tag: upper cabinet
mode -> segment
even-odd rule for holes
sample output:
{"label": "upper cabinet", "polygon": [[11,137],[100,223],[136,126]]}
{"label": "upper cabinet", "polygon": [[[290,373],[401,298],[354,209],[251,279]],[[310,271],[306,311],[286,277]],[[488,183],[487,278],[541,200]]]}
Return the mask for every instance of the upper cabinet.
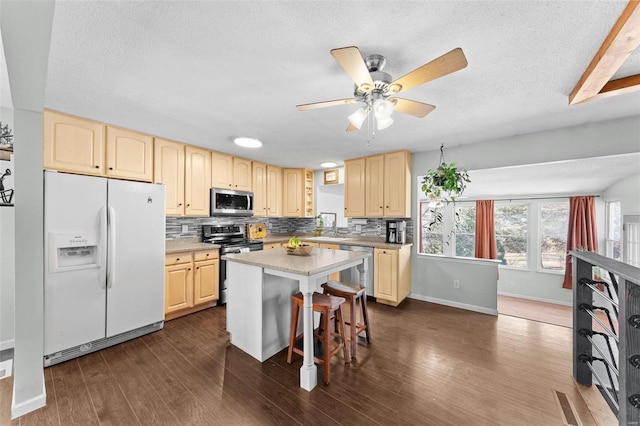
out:
{"label": "upper cabinet", "polygon": [[409,151],[404,150],[359,159],[345,160],[345,216],[350,217],[411,217],[411,155]]}
{"label": "upper cabinet", "polygon": [[100,176],[104,175],[104,155],[105,125],[89,120],[51,111],[44,110],[44,168],[77,173]]}
{"label": "upper cabinet", "polygon": [[106,127],[106,168],[105,175],[108,177],[141,181],[152,182],[153,178],[153,137],[148,135],[128,130],[110,126]]}
{"label": "upper cabinet", "polygon": [[234,157],[227,154],[216,152],[212,152],[212,168],[211,187],[248,191],[252,191],[252,165],[250,160]]}
{"label": "upper cabinet", "polygon": [[185,154],[185,216],[199,216],[201,217],[210,215],[210,205],[209,201],[210,197],[211,179],[211,155],[210,151],[186,145]]}
{"label": "upper cabinet", "polygon": [[185,211],[184,205],[185,195],[185,145],[181,143],[155,138],[154,145],[154,183],[163,183],[165,186],[165,193],[166,215],[171,216],[183,216]]}
{"label": "upper cabinet", "polygon": [[344,189],[344,212],[345,217],[352,217],[361,218],[366,217],[365,210],[365,158],[344,161],[344,178],[345,182]]}
{"label": "upper cabinet", "polygon": [[314,177],[313,170],[307,169],[293,169],[285,168],[283,171],[283,217],[314,217],[314,211],[313,200],[314,196],[314,186],[313,188]]}
{"label": "upper cabinet", "polygon": [[263,163],[253,162],[252,169],[253,193],[254,193],[253,204],[254,216],[267,217],[267,165]]}
{"label": "upper cabinet", "polygon": [[267,165],[267,217],[282,217],[283,193],[283,175],[282,168],[277,166]]}
{"label": "upper cabinet", "polygon": [[153,178],[153,138],[149,135],[105,125],[97,122],[52,111],[44,110],[44,168],[83,174],[131,180],[151,182]]}

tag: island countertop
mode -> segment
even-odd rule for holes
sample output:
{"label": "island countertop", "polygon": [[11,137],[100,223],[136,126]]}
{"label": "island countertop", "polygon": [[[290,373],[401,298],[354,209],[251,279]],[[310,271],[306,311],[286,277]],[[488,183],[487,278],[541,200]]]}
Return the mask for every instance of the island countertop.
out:
{"label": "island countertop", "polygon": [[309,256],[303,256],[289,255],[283,250],[270,250],[256,251],[247,253],[229,254],[222,256],[222,260],[232,261],[249,265],[301,275],[314,275],[341,265],[365,258],[370,257],[371,253],[355,251],[334,250],[315,247]]}

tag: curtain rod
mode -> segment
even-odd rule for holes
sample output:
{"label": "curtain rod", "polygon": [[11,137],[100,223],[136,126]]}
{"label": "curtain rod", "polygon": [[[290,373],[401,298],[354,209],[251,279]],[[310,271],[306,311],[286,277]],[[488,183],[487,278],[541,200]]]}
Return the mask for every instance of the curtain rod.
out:
{"label": "curtain rod", "polygon": [[[551,196],[549,197],[540,197],[518,198],[511,198],[493,199],[493,201],[506,201],[535,200],[558,199],[567,199],[572,196]],[[483,198],[481,199],[458,199],[457,202],[474,201],[484,200],[488,200],[490,198]],[[601,195],[578,195],[581,196],[599,198]]]}

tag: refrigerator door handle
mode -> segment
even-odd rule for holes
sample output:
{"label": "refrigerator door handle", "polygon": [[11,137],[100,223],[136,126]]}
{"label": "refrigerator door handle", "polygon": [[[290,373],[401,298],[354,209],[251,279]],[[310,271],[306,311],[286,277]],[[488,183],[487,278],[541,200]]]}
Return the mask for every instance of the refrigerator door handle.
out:
{"label": "refrigerator door handle", "polygon": [[112,288],[115,277],[115,258],[116,248],[115,244],[116,238],[116,217],[114,207],[108,206],[108,217],[107,221],[108,225],[108,251],[107,284],[107,288]]}
{"label": "refrigerator door handle", "polygon": [[[107,231],[108,227],[107,222],[108,222],[107,209],[106,207],[102,207],[100,211],[100,246],[101,248],[107,247],[103,240],[108,236]],[[106,289],[107,273],[107,265],[101,264],[100,284],[100,288]],[[101,253],[100,256],[104,256]],[[102,249],[100,250],[102,253]]]}

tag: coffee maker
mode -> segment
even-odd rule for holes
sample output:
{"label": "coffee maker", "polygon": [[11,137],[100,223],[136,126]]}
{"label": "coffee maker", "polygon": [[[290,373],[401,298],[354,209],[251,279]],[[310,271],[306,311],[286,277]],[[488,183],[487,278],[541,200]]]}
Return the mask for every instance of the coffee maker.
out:
{"label": "coffee maker", "polygon": [[402,220],[390,220],[386,222],[386,242],[389,243],[406,244],[406,221]]}

